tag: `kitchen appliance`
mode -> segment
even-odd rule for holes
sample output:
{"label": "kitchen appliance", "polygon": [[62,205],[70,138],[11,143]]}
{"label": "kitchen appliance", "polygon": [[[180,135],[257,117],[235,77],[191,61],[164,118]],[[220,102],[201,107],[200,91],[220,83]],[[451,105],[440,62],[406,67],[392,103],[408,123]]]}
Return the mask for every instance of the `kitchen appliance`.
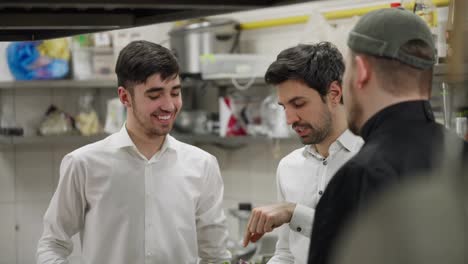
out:
{"label": "kitchen appliance", "polygon": [[257,249],[257,244],[251,243],[246,247],[243,246],[243,236],[249,220],[252,208],[252,205],[249,203],[239,203],[237,209],[232,209],[234,208],[229,209],[229,213],[234,217],[238,219],[239,228],[238,229],[238,236],[240,240],[238,241],[231,239],[228,240],[227,247],[232,254],[232,258],[231,263],[235,264],[240,263],[244,263],[248,260],[252,258],[255,253]]}
{"label": "kitchen appliance", "polygon": [[181,67],[181,75],[200,78],[201,74],[201,65],[200,58],[207,55],[219,53],[232,53],[237,51],[240,31],[239,22],[229,19],[201,19],[188,22],[182,25],[178,25],[169,32],[171,47],[178,59]]}

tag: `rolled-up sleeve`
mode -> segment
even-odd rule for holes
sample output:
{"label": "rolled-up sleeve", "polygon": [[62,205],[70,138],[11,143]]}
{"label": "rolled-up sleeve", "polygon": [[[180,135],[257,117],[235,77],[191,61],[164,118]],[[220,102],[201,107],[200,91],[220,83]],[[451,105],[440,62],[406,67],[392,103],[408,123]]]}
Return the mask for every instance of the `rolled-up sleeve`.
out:
{"label": "rolled-up sleeve", "polygon": [[198,203],[197,210],[196,224],[197,228],[198,250],[201,264],[210,263],[230,263],[231,255],[226,246],[227,245],[228,233],[226,225],[226,217],[222,206],[224,189],[223,181],[221,177],[220,171],[217,160],[214,156],[211,156],[207,163],[204,184],[201,188],[202,192]]}
{"label": "rolled-up sleeve", "polygon": [[73,244],[71,238],[74,234],[78,233],[82,227],[84,222],[84,214],[86,206],[84,191],[84,170],[73,157],[69,153],[62,161],[60,168],[60,178],[59,183],[43,219],[43,233],[38,243],[37,256],[37,264],[63,264],[68,263],[67,257],[73,252]]}

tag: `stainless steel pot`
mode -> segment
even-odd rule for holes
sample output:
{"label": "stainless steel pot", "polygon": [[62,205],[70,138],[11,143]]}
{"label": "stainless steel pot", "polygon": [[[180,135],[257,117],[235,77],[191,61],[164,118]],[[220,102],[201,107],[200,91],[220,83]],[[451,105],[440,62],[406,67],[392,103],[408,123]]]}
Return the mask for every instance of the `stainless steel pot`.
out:
{"label": "stainless steel pot", "polygon": [[239,25],[236,21],[228,19],[202,19],[176,27],[169,32],[171,49],[172,48],[178,58],[181,68],[181,73],[187,75],[199,76],[201,72],[200,56],[205,54],[224,53],[231,53],[235,51],[238,45],[239,35]]}

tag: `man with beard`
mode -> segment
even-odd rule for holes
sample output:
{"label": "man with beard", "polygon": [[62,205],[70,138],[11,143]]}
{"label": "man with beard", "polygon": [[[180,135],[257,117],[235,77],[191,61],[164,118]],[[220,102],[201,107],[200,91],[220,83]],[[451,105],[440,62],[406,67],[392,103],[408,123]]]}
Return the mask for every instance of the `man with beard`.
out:
{"label": "man with beard", "polygon": [[60,180],[44,219],[44,232],[39,242],[37,254],[38,263],[65,263],[73,248],[71,237],[80,232],[83,264],[176,263],[227,263],[231,257],[225,246],[228,236],[222,207],[223,183],[215,157],[197,148],[178,141],[169,135],[177,115],[182,107],[181,88],[178,63],[169,50],[159,45],[145,41],[136,41],[129,44],[120,52],[116,66],[118,81],[118,96],[127,109],[127,120],[121,130],[105,139],[74,151],[64,157],[60,170]]}
{"label": "man with beard", "polygon": [[[346,66],[343,95],[349,128],[354,133],[363,137],[365,143],[361,150],[340,169],[331,181],[317,207],[312,233],[308,263],[314,264],[330,263],[339,239],[343,237],[345,228],[358,211],[365,210],[376,197],[391,187],[400,188],[399,183],[416,175],[429,175],[430,171],[439,168],[444,156],[444,140],[454,136],[447,133],[442,126],[435,123],[429,100],[432,86],[432,74],[435,61],[435,49],[431,31],[422,19],[408,11],[400,9],[383,9],[368,13],[362,17],[350,33],[347,44],[350,50]],[[365,251],[366,255],[373,254]]]}
{"label": "man with beard", "polygon": [[277,170],[277,183],[279,203],[256,208],[252,212],[244,239],[244,247],[250,242],[255,242],[265,234],[279,227],[279,238],[274,256],[268,263],[306,263],[312,223],[314,219],[315,208],[327,184],[336,171],[359,150],[363,143],[361,138],[354,135],[347,130],[345,110],[342,101],[342,90],[341,85],[344,68],[344,64],[342,56],[336,47],[326,41],[312,45],[300,45],[282,51],[278,56],[276,61],[271,64],[265,76],[266,83],[277,86],[278,102],[285,110],[288,125],[292,125],[305,147],[294,151],[282,159]]}

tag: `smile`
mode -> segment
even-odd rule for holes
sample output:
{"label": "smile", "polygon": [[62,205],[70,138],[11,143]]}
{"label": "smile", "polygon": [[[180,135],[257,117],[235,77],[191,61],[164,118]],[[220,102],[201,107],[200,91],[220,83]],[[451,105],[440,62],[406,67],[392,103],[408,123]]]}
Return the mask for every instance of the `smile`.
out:
{"label": "smile", "polygon": [[156,117],[159,119],[162,120],[169,120],[171,117],[171,115],[160,115]]}

